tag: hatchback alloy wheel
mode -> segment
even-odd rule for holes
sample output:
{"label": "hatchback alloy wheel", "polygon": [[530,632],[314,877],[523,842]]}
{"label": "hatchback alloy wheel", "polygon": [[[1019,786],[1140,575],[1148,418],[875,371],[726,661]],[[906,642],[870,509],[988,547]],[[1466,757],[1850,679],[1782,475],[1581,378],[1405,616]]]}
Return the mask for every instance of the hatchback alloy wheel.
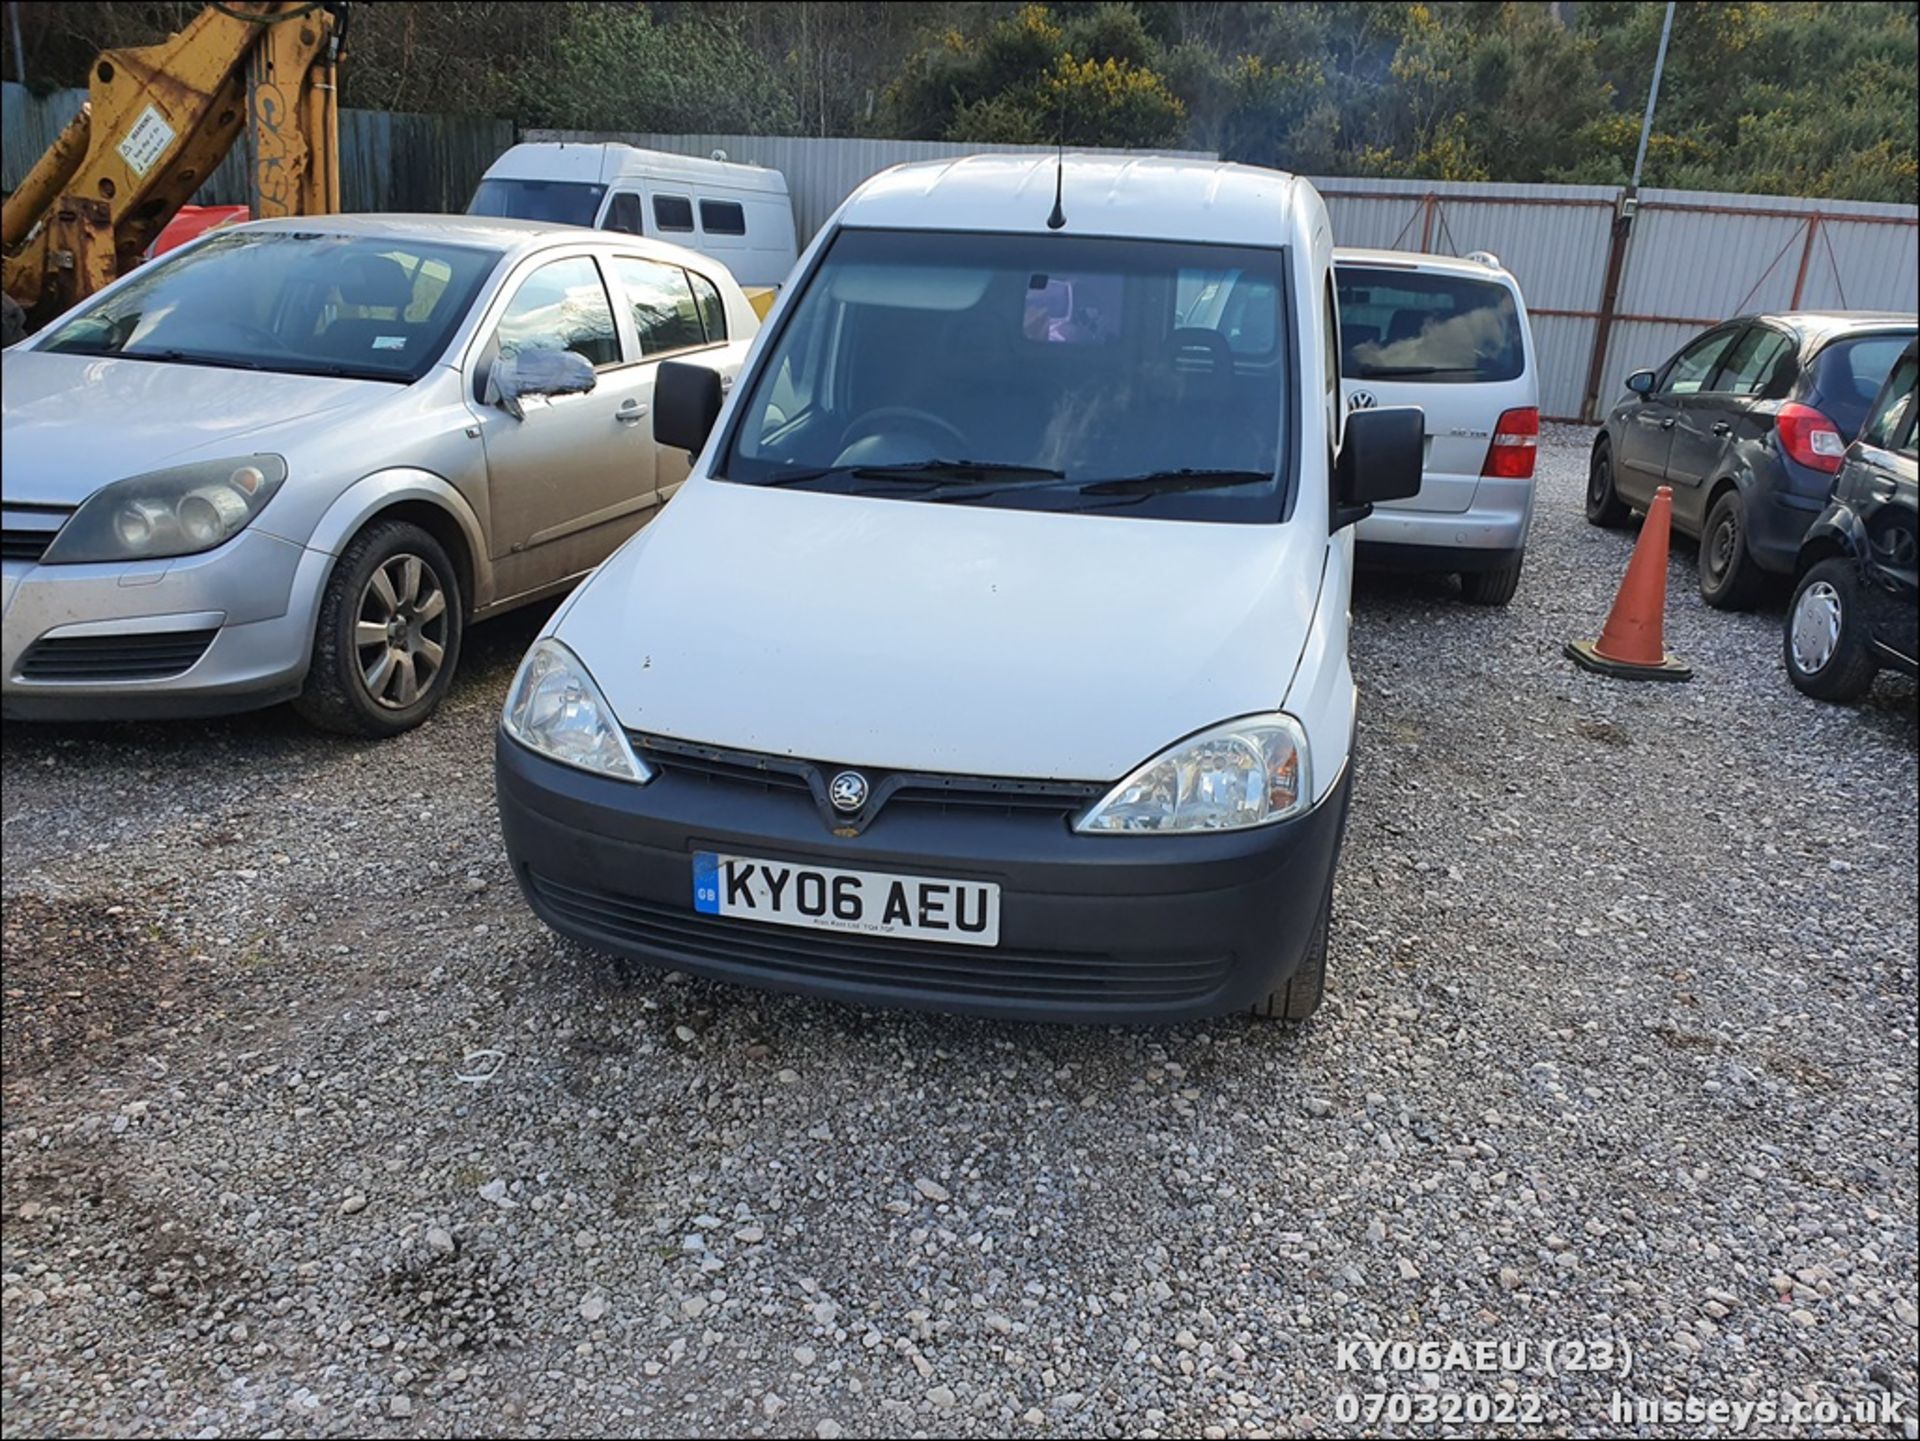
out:
{"label": "hatchback alloy wheel", "polygon": [[390,557],[373,571],[360,597],[354,636],[361,674],[369,696],[384,709],[401,710],[413,705],[432,684],[445,659],[449,624],[446,587],[431,565],[418,555],[403,553]]}

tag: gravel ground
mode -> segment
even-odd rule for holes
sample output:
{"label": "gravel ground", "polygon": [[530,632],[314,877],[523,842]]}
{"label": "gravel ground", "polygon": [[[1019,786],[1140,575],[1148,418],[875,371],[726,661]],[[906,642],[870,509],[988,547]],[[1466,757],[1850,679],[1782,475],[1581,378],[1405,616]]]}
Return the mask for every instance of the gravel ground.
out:
{"label": "gravel ground", "polygon": [[[1439,581],[1371,581],[1356,596],[1363,758],[1336,908],[1333,993],[1320,1019],[1296,1033],[1234,1019],[1164,1030],[1056,1029],[868,1011],[615,968],[533,922],[504,868],[491,803],[490,734],[504,685],[539,616],[482,627],[450,705],[423,731],[379,747],[317,739],[278,712],[220,723],[5,730],[4,1405],[8,1432],[66,1434],[1345,1435],[1355,1399],[1503,1395],[1541,1411],[1526,1433],[1708,1434],[1728,1427],[1614,1425],[1608,1399],[1900,1398],[1913,1415],[1916,1363],[1916,718],[1914,687],[1886,679],[1859,710],[1800,699],[1779,664],[1779,602],[1751,617],[1708,613],[1694,597],[1689,546],[1674,552],[1668,643],[1699,669],[1691,686],[1621,686],[1574,672],[1559,646],[1597,631],[1631,542],[1582,523],[1585,432],[1549,435],[1529,568],[1510,610],[1467,609]],[[1512,1373],[1341,1370],[1339,1341],[1526,1341]],[[1543,1360],[1551,1340],[1606,1342],[1633,1359],[1627,1379]],[[1828,1435],[1915,1435],[1899,1423],[1824,1427]],[[1433,1433],[1387,1412],[1375,1433]]]}

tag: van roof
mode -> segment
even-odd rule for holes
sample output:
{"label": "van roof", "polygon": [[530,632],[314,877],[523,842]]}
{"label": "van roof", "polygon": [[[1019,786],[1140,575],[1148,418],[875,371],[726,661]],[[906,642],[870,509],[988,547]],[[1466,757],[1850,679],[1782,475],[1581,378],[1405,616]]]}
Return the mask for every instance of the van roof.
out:
{"label": "van roof", "polygon": [[610,183],[623,174],[640,171],[656,177],[693,183],[782,194],[787,192],[785,177],[777,170],[754,165],[643,148],[619,142],[577,142],[543,141],[517,144],[504,151],[486,170],[487,177]]}
{"label": "van roof", "polygon": [[1397,250],[1336,246],[1333,253],[1334,264],[1363,264],[1430,272],[1440,272],[1469,275],[1485,279],[1490,275],[1506,276],[1510,274],[1502,264],[1491,264],[1482,259]]}
{"label": "van roof", "polygon": [[[1288,173],[1242,164],[1170,157],[1095,155],[1067,151],[1060,165],[1064,234],[1103,235],[1268,246],[1292,241],[1294,207],[1305,182]],[[975,154],[950,160],[899,165],[868,179],[847,201],[838,215],[841,225],[884,228],[1047,232],[1055,194],[1056,156],[1028,154]]]}

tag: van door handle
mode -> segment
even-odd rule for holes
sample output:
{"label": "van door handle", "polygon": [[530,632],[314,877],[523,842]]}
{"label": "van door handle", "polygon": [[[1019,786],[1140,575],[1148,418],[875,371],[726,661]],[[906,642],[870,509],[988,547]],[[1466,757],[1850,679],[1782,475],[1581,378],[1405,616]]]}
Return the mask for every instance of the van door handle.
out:
{"label": "van door handle", "polygon": [[1662,430],[1671,430],[1676,424],[1675,418],[1671,417],[1663,418],[1659,423]]}
{"label": "van door handle", "polygon": [[616,420],[626,424],[631,424],[645,418],[649,412],[649,406],[629,398],[616,413]]}
{"label": "van door handle", "polygon": [[1716,422],[1712,427],[1712,433],[1717,436],[1727,436],[1731,434],[1732,428],[1730,424],[1726,422]]}

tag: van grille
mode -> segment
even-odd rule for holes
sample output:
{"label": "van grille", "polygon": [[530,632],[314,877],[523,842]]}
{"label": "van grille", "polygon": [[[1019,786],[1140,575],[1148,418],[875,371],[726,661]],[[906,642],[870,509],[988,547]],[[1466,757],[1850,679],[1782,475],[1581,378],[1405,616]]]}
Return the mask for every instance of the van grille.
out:
{"label": "van grille", "polygon": [[844,769],[856,769],[867,778],[873,798],[853,822],[860,829],[882,812],[898,807],[933,808],[945,813],[1072,816],[1110,789],[1105,783],[985,777],[900,771],[845,765],[706,746],[635,732],[629,736],[642,760],[661,773],[717,785],[751,788],[762,792],[810,795],[836,827],[848,825],[848,818],[828,810],[826,798],[830,778]]}

